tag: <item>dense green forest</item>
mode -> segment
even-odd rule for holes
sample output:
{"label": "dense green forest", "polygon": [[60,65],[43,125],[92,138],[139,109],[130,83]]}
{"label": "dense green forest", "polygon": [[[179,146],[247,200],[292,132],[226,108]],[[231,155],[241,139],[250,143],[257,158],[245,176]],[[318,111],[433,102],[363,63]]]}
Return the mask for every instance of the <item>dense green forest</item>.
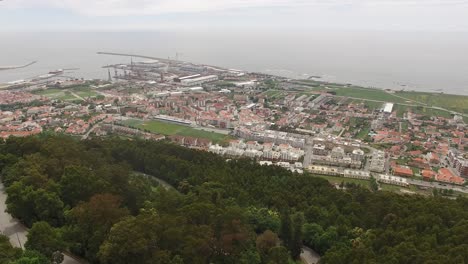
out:
{"label": "dense green forest", "polygon": [[[56,252],[66,250],[82,257],[93,263],[250,263],[292,263],[298,260],[302,245],[309,246],[322,255],[321,263],[409,263],[468,263],[468,198],[453,200],[440,197],[427,198],[415,195],[401,195],[383,191],[373,192],[358,186],[348,185],[346,191],[337,190],[325,180],[307,175],[294,174],[277,166],[260,166],[252,160],[226,160],[213,154],[188,149],[163,142],[111,138],[80,141],[64,136],[41,135],[27,138],[11,138],[0,145],[0,168],[8,196],[6,210],[30,228],[25,252],[12,248],[5,237],[0,236],[0,263],[48,263],[56,257]],[[166,190],[150,177],[145,177],[134,172],[145,173],[162,179],[174,186],[174,190]]]}

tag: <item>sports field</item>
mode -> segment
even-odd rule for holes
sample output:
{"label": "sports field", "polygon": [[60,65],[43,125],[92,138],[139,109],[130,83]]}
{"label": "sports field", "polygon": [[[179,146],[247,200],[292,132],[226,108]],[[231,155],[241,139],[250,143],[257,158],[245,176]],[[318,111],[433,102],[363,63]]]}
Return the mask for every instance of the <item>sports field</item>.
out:
{"label": "sports field", "polygon": [[[34,94],[42,95],[51,99],[66,101],[81,100],[79,97],[85,98],[98,96],[99,94],[90,88],[81,86],[79,87],[68,89],[61,89],[51,88],[44,90],[35,91]],[[73,95],[73,93],[77,95],[77,96]]]}
{"label": "sports field", "polygon": [[78,98],[73,95],[68,91],[61,89],[48,89],[46,90],[42,90],[34,92],[34,94],[42,95],[51,99],[61,100],[64,101],[68,101],[79,100],[79,98]]}
{"label": "sports field", "polygon": [[84,98],[93,97],[95,97],[99,95],[100,94],[88,87],[79,87],[81,88],[76,88],[72,89],[73,92],[80,96]]}
{"label": "sports field", "polygon": [[193,137],[209,139],[214,143],[223,143],[232,138],[230,136],[213,132],[199,130],[188,126],[181,125],[158,121],[153,120],[144,122],[139,120],[134,119],[130,119],[123,122],[126,125],[134,127],[141,129],[147,130],[154,133],[166,135],[176,135]]}

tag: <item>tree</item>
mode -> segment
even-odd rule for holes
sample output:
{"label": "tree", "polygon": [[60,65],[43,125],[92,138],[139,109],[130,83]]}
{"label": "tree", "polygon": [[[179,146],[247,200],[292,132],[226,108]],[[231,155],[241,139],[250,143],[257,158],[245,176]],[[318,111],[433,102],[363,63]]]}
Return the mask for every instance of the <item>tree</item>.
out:
{"label": "tree", "polygon": [[8,237],[1,234],[0,235],[0,263],[7,263],[17,258],[21,255],[22,251],[20,248],[16,248],[12,246]]}
{"label": "tree", "polygon": [[32,198],[34,202],[34,211],[37,216],[41,221],[45,221],[51,224],[56,226],[61,224],[63,220],[63,208],[64,204],[59,197],[55,192],[51,192],[44,189],[38,189],[33,193]]}
{"label": "tree", "polygon": [[292,216],[293,231],[291,241],[289,247],[290,252],[293,259],[297,259],[299,258],[301,253],[302,253],[302,231],[304,219],[304,217],[302,213],[297,213]]}
{"label": "tree", "polygon": [[256,240],[256,246],[257,250],[261,253],[263,258],[265,258],[268,256],[270,249],[279,245],[280,241],[277,235],[273,232],[269,230],[266,230],[263,234],[259,235]]}
{"label": "tree", "polygon": [[50,260],[46,257],[37,251],[31,250],[25,250],[22,254],[20,258],[16,260],[9,263],[10,264],[50,264]]}
{"label": "tree", "polygon": [[268,263],[271,264],[289,264],[289,256],[288,251],[285,247],[281,246],[270,248],[268,260],[269,259]]}
{"label": "tree", "polygon": [[27,236],[28,240],[25,244],[25,247],[30,250],[36,250],[41,253],[47,257],[52,257],[52,254],[56,251],[60,251],[64,249],[64,243],[61,238],[58,231],[53,228],[47,222],[41,221],[43,222],[36,222],[29,231]]}
{"label": "tree", "polygon": [[91,260],[95,260],[100,246],[106,238],[112,226],[113,225],[129,214],[128,209],[120,207],[122,199],[118,196],[109,194],[99,194],[92,197],[89,202],[83,203],[80,204],[71,210],[70,215],[70,226],[65,231],[66,240],[78,242],[76,247],[72,248],[77,253],[85,256]]}
{"label": "tree", "polygon": [[292,231],[291,224],[291,219],[288,212],[283,212],[281,215],[281,225],[279,233],[280,238],[282,239],[283,243],[286,247],[290,247],[289,246],[291,242]]}
{"label": "tree", "polygon": [[105,188],[105,184],[102,179],[97,178],[92,170],[89,169],[82,166],[70,166],[66,167],[60,181],[61,190],[61,195],[66,203],[74,207],[78,202],[83,201],[87,201],[93,195],[101,191]]}
{"label": "tree", "polygon": [[304,240],[308,246],[315,249],[317,245],[318,241],[318,240],[323,233],[324,232],[323,228],[319,225],[315,223],[305,223],[303,227],[303,236]]}
{"label": "tree", "polygon": [[[157,253],[159,247],[157,230],[159,219],[154,209],[143,213],[135,217],[128,217],[117,223],[113,226],[106,241],[101,246],[98,254],[99,258],[102,263],[113,263],[117,264],[134,263],[153,263],[152,260]],[[131,243],[126,242],[131,241]]]}
{"label": "tree", "polygon": [[376,180],[373,176],[371,176],[370,183],[370,187],[373,192],[374,190],[374,192],[379,190],[379,186],[377,181]]}

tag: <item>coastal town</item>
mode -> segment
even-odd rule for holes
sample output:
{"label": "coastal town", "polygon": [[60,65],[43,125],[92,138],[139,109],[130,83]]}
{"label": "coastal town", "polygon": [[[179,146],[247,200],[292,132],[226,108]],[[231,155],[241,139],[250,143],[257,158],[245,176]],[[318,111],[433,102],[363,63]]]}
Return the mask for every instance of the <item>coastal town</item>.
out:
{"label": "coastal town", "polygon": [[64,70],[51,71],[40,78],[9,83],[0,90],[0,137],[5,140],[11,137],[22,137],[44,133],[62,133],[75,136],[80,139],[113,135],[130,139],[136,137],[153,140],[167,140],[186,147],[212,152],[230,159],[249,158],[266,166],[276,165],[298,173],[307,173],[331,179],[341,189],[344,181],[376,181],[379,187],[396,186],[406,193],[438,189],[451,193],[467,193],[468,165],[468,121],[466,97],[456,95],[449,105],[440,105],[427,99],[431,94],[406,91],[382,90],[325,82],[317,78],[298,80],[263,74],[167,59],[125,54],[100,53],[107,56],[126,56],[127,63],[104,66],[108,74],[106,80],[87,80],[63,76]]}

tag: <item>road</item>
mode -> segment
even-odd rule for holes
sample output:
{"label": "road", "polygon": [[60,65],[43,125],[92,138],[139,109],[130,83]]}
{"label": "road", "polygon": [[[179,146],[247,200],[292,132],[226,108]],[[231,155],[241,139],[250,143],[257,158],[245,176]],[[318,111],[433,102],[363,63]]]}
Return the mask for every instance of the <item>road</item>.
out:
{"label": "road", "polygon": [[178,193],[179,191],[171,185],[165,181],[152,175],[150,175],[140,172],[134,171],[134,173],[138,175],[146,178],[150,178],[156,180],[164,189],[169,190],[176,190]]}
{"label": "road", "polygon": [[[28,229],[24,226],[16,219],[6,212],[6,201],[7,197],[3,183],[0,182],[0,232],[10,238],[10,241],[13,246],[24,249],[24,245],[27,240]],[[64,260],[61,264],[85,264],[88,262],[78,260],[71,256],[70,254],[64,253]]]}
{"label": "road", "polygon": [[10,238],[10,241],[13,246],[21,248],[24,248],[24,244],[27,240],[27,229],[20,223],[15,219],[13,219],[11,215],[6,212],[6,201],[7,197],[3,183],[0,182],[0,232]]}
{"label": "road", "polygon": [[82,136],[82,140],[86,140],[89,137],[90,133],[94,131],[102,122],[103,121],[101,121],[97,123],[90,128],[92,129],[90,129]]}
{"label": "road", "polygon": [[440,189],[451,190],[460,192],[464,193],[468,193],[468,188],[466,187],[447,184],[435,182],[430,182],[419,180],[409,179],[407,180],[409,184],[424,187],[435,188]]}
{"label": "road", "polygon": [[83,101],[87,101],[85,99],[74,92],[72,91],[70,91],[71,94],[77,98]]}
{"label": "road", "polygon": [[307,247],[303,246],[302,248],[302,252],[300,256],[300,257],[303,262],[303,263],[310,264],[316,264],[319,262],[320,258],[320,257],[316,252],[311,249]]}

